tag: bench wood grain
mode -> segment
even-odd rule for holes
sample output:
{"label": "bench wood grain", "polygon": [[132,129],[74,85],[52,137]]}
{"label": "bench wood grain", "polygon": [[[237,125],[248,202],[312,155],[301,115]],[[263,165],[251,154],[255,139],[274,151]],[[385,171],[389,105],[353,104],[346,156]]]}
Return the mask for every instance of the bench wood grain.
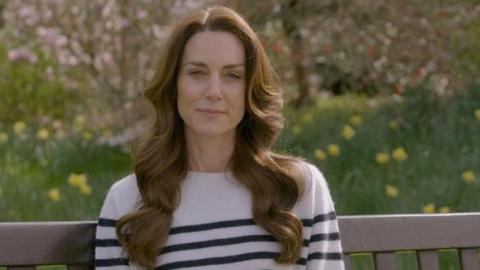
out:
{"label": "bench wood grain", "polygon": [[[457,213],[455,214],[428,214],[347,216],[339,216],[340,235],[345,255],[346,268],[351,270],[351,255],[358,253],[372,253],[374,257],[374,263],[377,270],[387,269],[391,270],[395,269],[395,252],[402,251],[417,251],[418,269],[427,270],[439,269],[437,255],[437,250],[448,249],[458,249],[459,259],[464,270],[480,270],[480,263],[478,249],[480,245],[480,213]],[[6,222],[0,223],[0,266],[6,266],[10,269],[33,269],[39,265],[59,264],[68,265],[70,269],[94,269],[94,240],[96,221],[73,221],[71,222]]]}

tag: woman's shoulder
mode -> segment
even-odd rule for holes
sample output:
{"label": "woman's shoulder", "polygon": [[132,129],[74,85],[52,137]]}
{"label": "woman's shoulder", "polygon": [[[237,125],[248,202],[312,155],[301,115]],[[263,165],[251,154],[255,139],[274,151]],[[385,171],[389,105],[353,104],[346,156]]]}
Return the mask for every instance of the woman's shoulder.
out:
{"label": "woman's shoulder", "polygon": [[137,181],[135,174],[131,173],[116,181],[112,184],[107,194],[107,200],[111,201],[115,206],[120,214],[132,211],[137,208],[141,198],[138,188]]}
{"label": "woman's shoulder", "polygon": [[300,170],[305,181],[305,190],[295,209],[302,217],[310,215],[315,215],[319,213],[329,213],[335,210],[330,191],[329,185],[322,172],[316,165],[306,161],[298,162],[298,167]]}
{"label": "woman's shoulder", "polygon": [[324,176],[322,172],[315,164],[311,163],[310,162],[303,159],[299,159],[295,160],[295,166],[300,173],[300,174],[305,182],[305,186],[307,191],[312,189],[312,187],[328,188],[328,186]]}
{"label": "woman's shoulder", "polygon": [[129,193],[131,193],[135,191],[138,192],[138,189],[136,177],[134,173],[131,173],[121,178],[120,179],[115,181],[111,186],[109,192],[115,193],[119,193],[125,195]]}

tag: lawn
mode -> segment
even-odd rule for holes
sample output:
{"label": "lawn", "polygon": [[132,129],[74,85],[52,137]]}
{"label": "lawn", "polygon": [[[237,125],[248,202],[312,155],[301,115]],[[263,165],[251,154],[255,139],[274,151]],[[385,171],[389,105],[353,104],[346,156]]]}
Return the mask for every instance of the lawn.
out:
{"label": "lawn", "polygon": [[[301,156],[319,167],[328,181],[339,215],[362,214],[455,212],[478,211],[480,203],[478,177],[480,170],[480,87],[473,87],[469,90],[450,97],[439,97],[424,89],[409,89],[404,96],[383,96],[371,97],[347,95],[336,97],[318,97],[313,104],[299,111],[285,108],[286,126],[275,150]],[[20,121],[4,125],[0,133],[0,221],[93,220],[97,218],[106,193],[113,182],[129,173],[131,165],[130,145],[114,146],[102,142],[108,141],[106,133],[88,130],[81,115],[72,120],[75,127],[67,132],[53,125],[39,127]],[[401,252],[398,256],[400,269],[416,269],[414,254]],[[454,269],[458,259],[452,252],[444,251],[440,257],[443,269]],[[368,256],[358,256],[352,261],[361,269],[372,269],[372,259]],[[64,269],[56,267],[47,269]]]}

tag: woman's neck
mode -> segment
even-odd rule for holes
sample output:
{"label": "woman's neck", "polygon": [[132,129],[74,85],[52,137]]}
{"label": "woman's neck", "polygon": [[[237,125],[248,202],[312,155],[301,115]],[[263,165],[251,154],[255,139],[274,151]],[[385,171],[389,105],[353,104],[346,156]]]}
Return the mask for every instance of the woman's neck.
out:
{"label": "woman's neck", "polygon": [[186,133],[186,139],[188,156],[189,170],[193,171],[208,172],[219,172],[228,170],[229,162],[233,153],[235,141],[235,137],[234,134],[213,137],[201,136],[194,134],[190,134]]}

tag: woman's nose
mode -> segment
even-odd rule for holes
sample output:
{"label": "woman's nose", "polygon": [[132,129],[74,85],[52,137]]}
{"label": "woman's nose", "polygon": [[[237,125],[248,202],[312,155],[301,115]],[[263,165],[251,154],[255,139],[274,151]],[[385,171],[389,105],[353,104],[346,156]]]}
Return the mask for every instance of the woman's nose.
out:
{"label": "woman's nose", "polygon": [[208,99],[221,99],[222,83],[220,76],[217,76],[215,75],[210,77],[210,82],[207,87],[205,95]]}

